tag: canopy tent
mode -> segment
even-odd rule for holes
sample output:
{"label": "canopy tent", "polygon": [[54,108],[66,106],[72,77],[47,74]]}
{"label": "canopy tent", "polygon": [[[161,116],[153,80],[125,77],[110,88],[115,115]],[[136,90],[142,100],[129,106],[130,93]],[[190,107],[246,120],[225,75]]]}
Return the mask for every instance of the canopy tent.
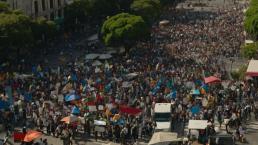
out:
{"label": "canopy tent", "polygon": [[94,41],[98,40],[98,34],[97,33],[93,35],[92,35],[86,39],[89,41]]}
{"label": "canopy tent", "polygon": [[214,83],[220,82],[222,81],[218,78],[214,76],[212,76],[204,78],[205,84]]}
{"label": "canopy tent", "polygon": [[110,54],[100,54],[98,58],[102,60],[108,59],[112,58],[112,55]]}
{"label": "canopy tent", "polygon": [[85,57],[86,60],[91,60],[95,59],[100,55],[98,54],[93,53],[91,54],[87,54]]}
{"label": "canopy tent", "polygon": [[176,141],[177,141],[177,135],[178,137],[177,133],[171,132],[155,132],[152,137],[149,143],[147,144],[150,145],[169,145],[171,142]]}
{"label": "canopy tent", "polygon": [[208,125],[208,120],[189,120],[188,129],[205,129]]}
{"label": "canopy tent", "polygon": [[131,115],[139,115],[137,114],[141,113],[142,110],[140,109],[135,108],[126,106],[121,106],[120,109],[121,112],[124,113]]}
{"label": "canopy tent", "polygon": [[252,76],[258,76],[258,60],[250,60],[246,73],[247,75]]}

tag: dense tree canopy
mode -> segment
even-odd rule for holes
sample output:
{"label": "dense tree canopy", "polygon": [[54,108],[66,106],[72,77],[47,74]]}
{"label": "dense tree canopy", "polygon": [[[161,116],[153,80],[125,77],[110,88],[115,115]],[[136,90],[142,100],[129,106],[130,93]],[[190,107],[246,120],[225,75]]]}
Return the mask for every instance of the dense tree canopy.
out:
{"label": "dense tree canopy", "polygon": [[258,53],[257,54],[258,48],[258,47],[257,43],[254,43],[246,45],[241,48],[241,54],[245,57],[250,59],[256,57]]}
{"label": "dense tree canopy", "polygon": [[138,40],[144,38],[149,35],[149,31],[148,27],[142,17],[133,15],[126,13],[120,13],[106,20],[103,25],[101,31],[102,38],[105,44],[107,45],[116,46],[123,45],[127,48],[130,48],[131,45]]}
{"label": "dense tree canopy", "polygon": [[0,0],[0,14],[1,12],[5,12],[9,11],[9,5],[5,2],[1,2]]}
{"label": "dense tree canopy", "polygon": [[161,7],[160,2],[159,0],[134,0],[134,1],[131,6],[132,11],[134,14],[142,16],[144,20],[149,22],[149,23],[156,19],[160,14]]}
{"label": "dense tree canopy", "polygon": [[53,21],[49,21],[43,17],[39,17],[41,18],[38,18],[32,22],[32,29],[33,35],[36,40],[40,40],[45,41],[51,39],[55,36],[56,33],[57,35],[57,26]]}

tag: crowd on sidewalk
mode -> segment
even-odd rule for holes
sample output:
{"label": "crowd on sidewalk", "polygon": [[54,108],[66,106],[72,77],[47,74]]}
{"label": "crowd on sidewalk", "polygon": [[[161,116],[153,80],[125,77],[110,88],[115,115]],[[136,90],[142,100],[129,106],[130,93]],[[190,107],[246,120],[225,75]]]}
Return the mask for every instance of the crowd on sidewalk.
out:
{"label": "crowd on sidewalk", "polygon": [[[239,81],[228,81],[228,75],[225,64],[219,60],[220,56],[231,57],[238,56],[240,47],[244,40],[243,26],[243,7],[238,6],[228,9],[223,9],[211,14],[184,12],[178,12],[172,15],[170,11],[164,17],[170,20],[170,24],[163,28],[156,28],[152,35],[154,42],[140,43],[127,54],[123,56],[118,56],[114,53],[112,58],[107,60],[100,60],[102,64],[92,65],[94,60],[76,60],[64,66],[53,68],[40,64],[32,67],[32,75],[20,75],[9,72],[5,72],[3,67],[1,71],[0,86],[1,102],[11,101],[12,104],[1,103],[0,122],[6,129],[12,131],[16,124],[21,122],[27,128],[36,128],[41,131],[46,130],[47,134],[63,139],[65,145],[70,144],[71,140],[83,132],[89,136],[94,136],[96,140],[100,137],[125,144],[129,142],[135,142],[140,138],[149,139],[155,130],[154,109],[155,103],[167,102],[172,104],[173,111],[171,115],[172,122],[186,122],[191,119],[208,120],[213,125],[215,116],[221,124],[224,119],[233,119],[231,126],[240,127],[244,117],[249,115],[253,105],[253,99],[257,97],[257,86],[253,80]],[[223,81],[209,84],[204,82],[204,77],[215,76]],[[95,126],[94,120],[106,122],[104,130],[98,131]],[[61,121],[66,116],[80,118],[75,121]],[[192,93],[196,91],[200,93]]]}

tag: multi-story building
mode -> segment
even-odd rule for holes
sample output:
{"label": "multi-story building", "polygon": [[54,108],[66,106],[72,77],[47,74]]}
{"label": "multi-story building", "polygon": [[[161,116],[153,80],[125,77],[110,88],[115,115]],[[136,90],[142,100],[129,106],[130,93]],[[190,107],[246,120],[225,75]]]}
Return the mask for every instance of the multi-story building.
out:
{"label": "multi-story building", "polygon": [[34,18],[42,16],[48,19],[53,20],[56,18],[60,18],[63,17],[64,13],[64,5],[71,2],[71,0],[0,0],[8,3],[12,9],[19,9],[23,11],[24,11],[24,13]]}

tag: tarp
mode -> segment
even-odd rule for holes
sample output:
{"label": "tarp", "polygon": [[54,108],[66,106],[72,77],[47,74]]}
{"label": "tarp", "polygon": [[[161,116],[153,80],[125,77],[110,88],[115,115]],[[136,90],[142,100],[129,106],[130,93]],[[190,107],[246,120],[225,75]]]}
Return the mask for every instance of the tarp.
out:
{"label": "tarp", "polygon": [[246,73],[247,75],[252,76],[258,76],[258,60],[250,60]]}
{"label": "tarp", "polygon": [[208,120],[189,120],[188,129],[205,129],[206,128],[208,124]]}
{"label": "tarp", "polygon": [[155,132],[152,137],[149,143],[147,144],[150,145],[169,145],[171,142],[176,141],[177,141],[177,135],[178,137],[177,133],[171,132]]}
{"label": "tarp", "polygon": [[206,84],[213,83],[221,82],[222,81],[218,78],[214,76],[212,76],[204,78],[204,80]]}
{"label": "tarp", "polygon": [[120,110],[122,113],[126,113],[132,115],[139,115],[137,114],[141,113],[142,110],[140,109],[135,108],[126,106],[120,106]]}
{"label": "tarp", "polygon": [[192,114],[198,114],[200,111],[200,107],[198,105],[194,105],[196,106],[191,107],[191,110]]}

